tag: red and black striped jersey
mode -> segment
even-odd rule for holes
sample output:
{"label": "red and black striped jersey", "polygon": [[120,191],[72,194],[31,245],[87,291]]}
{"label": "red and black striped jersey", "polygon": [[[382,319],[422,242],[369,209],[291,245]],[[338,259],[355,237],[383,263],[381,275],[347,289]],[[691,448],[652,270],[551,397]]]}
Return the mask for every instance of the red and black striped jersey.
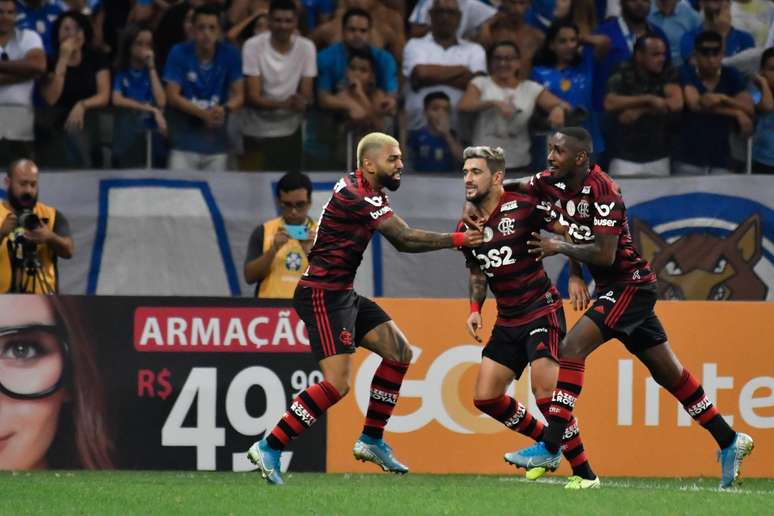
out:
{"label": "red and black striped jersey", "polygon": [[559,309],[562,305],[559,293],[551,283],[540,261],[528,254],[527,241],[531,239],[531,232],[539,232],[542,226],[543,213],[537,210],[538,200],[535,196],[509,192],[505,192],[499,203],[483,226],[484,244],[474,249],[462,248],[468,267],[475,263],[486,276],[488,285],[496,300],[498,311],[497,325],[508,326],[521,326]]}
{"label": "red and black striped jersey", "polygon": [[596,289],[606,289],[609,285],[617,283],[628,284],[643,284],[656,282],[656,276],[650,264],[640,256],[633,244],[628,224],[625,205],[618,184],[598,167],[594,166],[589,172],[577,192],[569,192],[564,182],[553,180],[548,170],[537,174],[531,180],[532,193],[542,201],[538,209],[542,210],[546,221],[558,221],[575,244],[588,244],[594,242],[596,234],[609,234],[619,236],[614,264],[607,267],[586,264],[596,284]]}
{"label": "red and black striped jersey", "polygon": [[299,284],[312,287],[333,290],[351,290],[357,269],[361,262],[364,253],[378,224],[392,216],[393,212],[387,194],[380,190],[374,190],[363,177],[361,172],[357,170],[339,180],[334,187],[332,195],[322,210],[314,243],[308,257],[309,265]]}

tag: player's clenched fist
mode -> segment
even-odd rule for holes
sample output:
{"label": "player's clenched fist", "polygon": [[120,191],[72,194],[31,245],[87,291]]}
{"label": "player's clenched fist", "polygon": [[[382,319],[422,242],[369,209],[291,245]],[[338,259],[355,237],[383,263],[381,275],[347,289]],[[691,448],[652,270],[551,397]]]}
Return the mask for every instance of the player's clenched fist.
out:
{"label": "player's clenched fist", "polygon": [[473,230],[469,229],[464,232],[464,238],[463,247],[476,247],[480,246],[483,242],[484,237],[482,232],[478,230]]}
{"label": "player's clenched fist", "polygon": [[465,225],[469,228],[481,228],[486,220],[486,218],[478,206],[471,202],[466,202],[463,209],[462,219]]}

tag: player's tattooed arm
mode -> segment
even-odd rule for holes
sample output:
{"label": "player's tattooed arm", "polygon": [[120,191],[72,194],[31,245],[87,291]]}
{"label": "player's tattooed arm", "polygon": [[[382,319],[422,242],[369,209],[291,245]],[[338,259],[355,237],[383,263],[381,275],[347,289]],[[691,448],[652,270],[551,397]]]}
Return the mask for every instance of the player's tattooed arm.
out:
{"label": "player's tattooed arm", "polygon": [[377,230],[386,237],[397,250],[402,252],[417,253],[454,247],[452,246],[452,233],[440,233],[411,228],[403,219],[396,214],[384,220],[377,226]]}
{"label": "player's tattooed arm", "polygon": [[477,265],[474,264],[470,266],[469,283],[469,293],[471,308],[466,324],[469,333],[477,342],[483,342],[478,333],[482,326],[482,319],[480,311],[486,297],[487,289],[487,282],[486,277]]}
{"label": "player's tattooed arm", "polygon": [[483,272],[478,267],[474,266],[470,269],[469,280],[469,296],[471,303],[476,303],[479,307],[482,306],[486,298],[487,292],[487,279]]}
{"label": "player's tattooed arm", "polygon": [[563,254],[586,264],[608,267],[614,263],[616,254],[619,236],[611,234],[595,234],[595,242],[587,244],[576,244],[553,238],[546,238],[537,233],[532,233],[533,240],[526,242],[530,248],[528,252],[536,257],[536,261],[556,254]]}

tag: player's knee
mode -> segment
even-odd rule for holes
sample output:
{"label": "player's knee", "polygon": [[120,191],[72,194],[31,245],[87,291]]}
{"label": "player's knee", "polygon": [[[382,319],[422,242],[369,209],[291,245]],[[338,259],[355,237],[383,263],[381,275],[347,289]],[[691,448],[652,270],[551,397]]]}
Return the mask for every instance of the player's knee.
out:
{"label": "player's knee", "polygon": [[541,399],[551,397],[556,384],[556,376],[553,375],[549,376],[544,374],[542,375],[533,375],[531,379],[531,390],[536,399]]}
{"label": "player's knee", "polygon": [[539,400],[540,399],[549,398],[553,395],[554,385],[553,383],[542,384],[538,384],[532,383],[532,392],[535,398]]}
{"label": "player's knee", "polygon": [[349,381],[346,379],[341,378],[339,379],[334,379],[328,380],[336,389],[341,397],[343,397],[349,392],[350,388]]}
{"label": "player's knee", "polygon": [[400,344],[399,357],[399,362],[406,364],[410,363],[413,357],[413,352],[409,343],[401,340]]}
{"label": "player's knee", "polygon": [[558,350],[559,357],[563,357],[568,355],[568,354],[571,350],[571,342],[566,338],[565,338],[560,341],[559,345]]}
{"label": "player's knee", "polygon": [[396,362],[407,364],[411,362],[413,354],[410,344],[402,338],[395,336],[394,344],[391,348],[383,357],[384,359]]}
{"label": "player's knee", "polygon": [[574,339],[566,337],[560,342],[559,349],[559,358],[570,357],[576,357],[581,356],[582,348],[581,343],[578,339]]}
{"label": "player's knee", "polygon": [[545,357],[534,360],[531,364],[530,384],[532,392],[537,399],[541,399],[552,396],[554,388],[555,388],[559,370],[559,365],[557,360]]}
{"label": "player's knee", "polygon": [[349,374],[330,374],[325,376],[325,380],[331,384],[337,391],[342,398],[349,392],[350,388]]}
{"label": "player's knee", "polygon": [[483,381],[478,381],[474,391],[473,401],[475,406],[480,409],[480,404],[502,397],[506,389],[499,386],[492,382]]}
{"label": "player's knee", "polygon": [[678,383],[681,376],[681,372],[676,372],[668,368],[655,366],[648,368],[654,381],[661,386],[667,389],[669,389]]}
{"label": "player's knee", "polygon": [[339,393],[342,398],[347,395],[350,390],[350,384],[346,383],[342,385],[340,389],[338,389]]}
{"label": "player's knee", "polygon": [[668,348],[653,347],[635,354],[639,359],[648,369],[653,379],[662,387],[669,389],[678,383],[682,376],[684,369],[682,365]]}

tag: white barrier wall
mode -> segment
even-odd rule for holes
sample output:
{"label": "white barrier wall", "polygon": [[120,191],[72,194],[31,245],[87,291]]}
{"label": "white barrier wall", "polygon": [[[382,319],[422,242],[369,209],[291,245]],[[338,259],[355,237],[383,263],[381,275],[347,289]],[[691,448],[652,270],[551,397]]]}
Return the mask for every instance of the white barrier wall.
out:
{"label": "white barrier wall", "polygon": [[[280,173],[208,173],[159,171],[43,172],[40,181],[40,199],[62,211],[70,219],[76,246],[75,259],[60,262],[61,292],[77,294],[87,293],[150,295],[251,295],[252,289],[243,282],[241,272],[249,236],[256,224],[277,214],[273,191]],[[728,176],[722,177],[670,178],[621,181],[631,227],[640,250],[655,263],[661,281],[662,297],[702,299],[773,299],[774,291],[774,178],[762,176]],[[466,297],[467,279],[461,255],[453,250],[414,255],[398,253],[383,239],[375,239],[358,274],[356,287],[362,294],[395,297]],[[452,231],[462,208],[462,177],[424,176],[405,173],[400,190],[390,195],[394,210],[414,226],[439,231]],[[316,218],[340,173],[315,173],[310,175],[316,187],[312,216]],[[562,289],[566,281],[565,260],[553,257],[545,264]]]}

